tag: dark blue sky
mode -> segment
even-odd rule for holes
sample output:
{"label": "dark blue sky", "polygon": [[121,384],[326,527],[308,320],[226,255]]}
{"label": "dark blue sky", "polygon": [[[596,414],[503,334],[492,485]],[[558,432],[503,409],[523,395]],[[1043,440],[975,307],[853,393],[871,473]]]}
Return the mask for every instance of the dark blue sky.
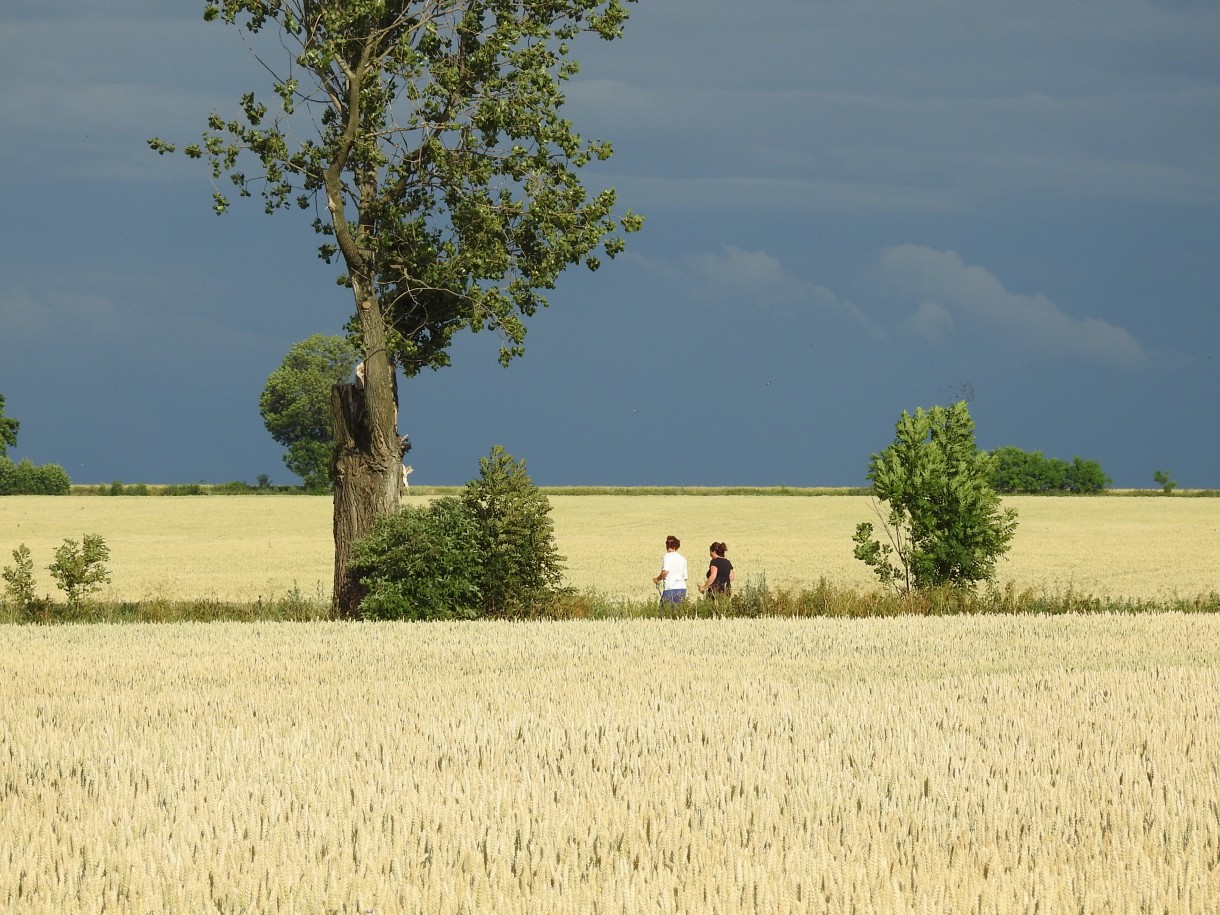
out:
{"label": "dark blue sky", "polygon": [[[1189,0],[1001,3],[988,0],[758,0],[671,0],[634,5],[624,40],[584,45],[584,72],[569,88],[569,114],[584,134],[613,140],[617,155],[588,176],[589,186],[616,186],[622,205],[648,216],[625,255],[594,273],[571,271],[530,325],[526,357],[500,369],[494,337],[468,335],[454,347],[452,367],[401,384],[401,427],[413,438],[413,483],[459,483],[477,473],[477,460],[497,442],[524,460],[539,484],[860,485],[871,453],[889,444],[898,413],[971,393],[979,443],[1097,459],[1120,487],[1153,487],[1153,470],[1167,468],[1182,487],[1220,487],[1220,365],[1220,5]],[[314,254],[316,238],[299,212],[265,216],[257,202],[239,200],[224,218],[210,213],[211,187],[202,164],[149,152],[146,137],[194,141],[211,109],[230,115],[243,91],[268,86],[235,30],[201,21],[202,4],[125,0],[96,4],[22,0],[0,9],[0,174],[6,202],[0,260],[0,390],[21,426],[15,457],[62,464],[76,482],[293,480],[257,414],[260,389],[295,340],[341,330],[351,299]]]}

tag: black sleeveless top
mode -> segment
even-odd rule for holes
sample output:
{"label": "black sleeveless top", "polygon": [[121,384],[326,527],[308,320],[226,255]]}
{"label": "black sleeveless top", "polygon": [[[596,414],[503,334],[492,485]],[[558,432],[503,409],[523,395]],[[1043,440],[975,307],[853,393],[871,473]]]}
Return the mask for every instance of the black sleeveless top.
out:
{"label": "black sleeveless top", "polygon": [[714,593],[722,593],[727,594],[731,592],[731,585],[729,574],[733,567],[731,562],[727,558],[721,557],[715,557],[710,560],[709,571],[714,567],[717,571],[716,577],[709,590]]}

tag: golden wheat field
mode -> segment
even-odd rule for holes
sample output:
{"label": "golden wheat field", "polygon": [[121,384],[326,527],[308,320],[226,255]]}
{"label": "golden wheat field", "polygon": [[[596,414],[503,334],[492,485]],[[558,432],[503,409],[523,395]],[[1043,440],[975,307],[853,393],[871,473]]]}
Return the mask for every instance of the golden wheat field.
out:
{"label": "golden wheat field", "polygon": [[[296,589],[306,597],[328,600],[332,581],[331,501],[327,498],[282,496],[210,496],[206,497],[11,497],[0,498],[0,566],[11,561],[11,550],[23,542],[31,548],[41,591],[58,597],[46,568],[63,538],[101,533],[111,550],[112,583],[101,598],[135,600],[155,598],[241,600],[271,599]],[[624,598],[649,598],[667,533],[680,537],[694,576],[704,571],[708,543],[726,541],[740,580],[766,580],[772,587],[801,588],[824,578],[836,585],[873,586],[871,571],[851,556],[851,536],[858,522],[875,519],[869,498],[850,496],[698,495],[564,495],[550,497],[559,549],[567,557],[568,582],[576,588]],[[1004,501],[1019,511],[1019,527],[1009,555],[999,565],[998,582],[1049,591],[1136,598],[1191,597],[1220,590],[1220,498],[1095,498],[1014,497]],[[427,497],[414,495],[408,501],[418,504]]]}
{"label": "golden wheat field", "polygon": [[1220,902],[1220,618],[1209,614],[859,620],[641,620],[456,624],[235,623],[0,627],[0,911],[15,913],[616,913],[894,913],[1156,913],[1206,915]]}

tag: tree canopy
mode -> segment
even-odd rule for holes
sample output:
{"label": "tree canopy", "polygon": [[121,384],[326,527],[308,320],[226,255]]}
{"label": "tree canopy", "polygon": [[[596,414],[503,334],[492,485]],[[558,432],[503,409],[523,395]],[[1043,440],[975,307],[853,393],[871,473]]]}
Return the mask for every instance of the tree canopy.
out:
{"label": "tree canopy", "polygon": [[[247,92],[239,119],[212,113],[202,143],[185,146],[186,155],[208,160],[215,181],[227,176],[239,196],[260,195],[267,213],[295,206],[312,213],[314,229],[325,238],[318,252],[328,263],[338,254],[348,269],[340,281],[376,296],[389,329],[389,350],[406,375],[448,364],[447,348],[456,329],[493,329],[502,335],[501,361],[522,353],[526,318],[548,302],[540,291],[552,288],[561,270],[580,260],[597,270],[599,248],[612,257],[624,248],[619,230],[635,231],[643,221],[631,212],[615,218],[615,191],[586,192],[577,170],[612,153],[609,142],[584,139],[560,112],[565,100],[561,87],[580,69],[569,56],[570,43],[581,31],[616,39],[627,17],[623,2],[614,0],[452,0],[443,3],[388,0],[216,0],[205,5],[205,19],[243,25],[252,34],[276,27],[292,52],[282,69],[265,60],[273,74],[273,105]],[[228,195],[218,187],[212,199],[218,214],[231,206]],[[174,145],[157,138],[149,142],[159,153],[173,151]],[[251,155],[259,167],[257,175],[238,167]]]}
{"label": "tree canopy", "polygon": [[305,488],[311,490],[330,489],[334,440],[334,431],[331,410],[331,390],[334,385],[349,380],[361,357],[354,345],[344,337],[317,334],[293,345],[278,368],[270,374],[259,401],[260,412],[266,427],[276,441],[285,447],[284,463],[291,472],[302,478]]}

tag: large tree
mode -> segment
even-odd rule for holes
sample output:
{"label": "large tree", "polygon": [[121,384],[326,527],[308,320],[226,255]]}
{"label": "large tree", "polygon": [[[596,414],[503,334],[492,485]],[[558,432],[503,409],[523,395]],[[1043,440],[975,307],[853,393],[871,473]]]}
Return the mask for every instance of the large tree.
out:
{"label": "large tree", "polygon": [[280,366],[269,376],[259,401],[260,413],[268,430],[276,441],[285,447],[284,463],[290,471],[301,477],[307,490],[324,490],[332,485],[332,463],[335,438],[331,408],[331,393],[333,386],[351,379],[360,357],[352,343],[342,336],[316,334],[291,346]]}
{"label": "large tree", "polygon": [[[355,307],[352,323],[364,358],[364,384],[336,384],[333,393],[335,436],[335,604],[342,614],[355,615],[360,587],[347,570],[352,542],[371,530],[375,517],[398,509],[403,441],[398,435],[394,374],[444,366],[451,337],[460,328],[499,332],[502,363],[522,352],[526,318],[536,312],[563,269],[581,261],[596,270],[600,251],[612,257],[624,247],[619,232],[639,229],[642,219],[630,213],[616,218],[614,191],[587,192],[578,170],[611,154],[609,143],[584,140],[561,114],[564,84],[579,68],[569,56],[570,42],[584,32],[616,39],[626,21],[625,0],[209,0],[203,16],[247,29],[272,80],[273,105],[246,93],[237,119],[211,114],[202,143],[184,148],[186,155],[208,160],[215,180],[227,175],[241,196],[260,195],[268,212],[295,206],[312,214],[323,259],[340,258]],[[213,196],[216,212],[226,211],[229,200],[219,189]],[[158,152],[173,152],[173,145],[156,138],[149,143]],[[257,175],[241,170],[246,159],[256,162]]]}

